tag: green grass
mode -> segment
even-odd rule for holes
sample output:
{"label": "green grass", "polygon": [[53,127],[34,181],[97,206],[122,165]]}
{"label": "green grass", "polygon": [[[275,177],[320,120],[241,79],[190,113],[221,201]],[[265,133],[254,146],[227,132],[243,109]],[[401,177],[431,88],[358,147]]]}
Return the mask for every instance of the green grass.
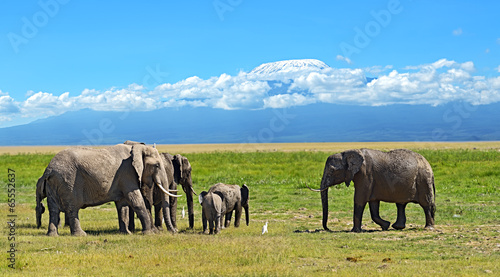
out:
{"label": "green grass", "polygon": [[[187,219],[179,219],[180,233],[173,235],[165,232],[149,236],[137,234],[126,236],[117,233],[118,226],[114,204],[110,203],[82,210],[80,214],[82,227],[89,235],[85,237],[71,237],[68,228],[61,228],[59,238],[46,237],[48,214],[44,214],[42,228],[35,228],[35,184],[53,155],[0,155],[0,190],[2,227],[0,274],[82,276],[94,275],[119,276],[153,276],[166,275],[189,276],[207,276],[220,275],[247,276],[362,275],[393,275],[402,276],[429,275],[480,275],[488,273],[500,274],[500,152],[496,150],[417,150],[431,162],[435,174],[437,210],[435,231],[424,231],[425,217],[419,205],[409,204],[407,210],[407,228],[402,231],[391,230],[383,232],[371,220],[366,208],[363,219],[365,232],[358,234],[348,232],[352,227],[352,203],[354,188],[340,185],[330,190],[330,209],[329,226],[332,232],[321,231],[321,203],[319,194],[309,191],[305,186],[319,187],[325,161],[331,153],[319,152],[253,152],[245,153],[227,152],[186,154],[192,165],[195,191],[200,192],[219,182],[249,186],[251,221],[249,226],[231,227],[214,236],[201,235],[201,205],[195,204],[195,231],[187,230]],[[16,170],[16,270],[8,269],[7,252],[9,248],[7,221],[8,208],[4,201],[7,197],[7,167]],[[395,204],[381,203],[381,216],[393,223],[396,217]],[[269,221],[269,233],[263,236],[259,233],[265,221]],[[179,212],[185,204],[184,197],[179,200]]]}

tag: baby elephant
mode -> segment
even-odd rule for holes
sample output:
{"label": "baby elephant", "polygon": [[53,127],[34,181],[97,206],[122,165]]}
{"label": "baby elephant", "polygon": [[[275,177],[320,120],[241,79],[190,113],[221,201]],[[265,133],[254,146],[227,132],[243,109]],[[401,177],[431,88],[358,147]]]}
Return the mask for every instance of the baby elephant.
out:
{"label": "baby elephant", "polygon": [[231,185],[220,183],[214,185],[210,188],[208,192],[216,193],[222,197],[223,204],[225,209],[225,222],[224,227],[229,227],[233,211],[235,211],[235,227],[239,227],[242,211],[243,207],[245,209],[246,223],[247,227],[249,223],[249,207],[248,203],[249,197],[249,189],[245,184],[241,188],[237,185]]}
{"label": "baby elephant", "polygon": [[207,219],[209,224],[209,234],[219,234],[222,224],[223,216],[226,212],[224,203],[223,205],[222,195],[217,193],[202,191],[199,196],[199,201],[202,206],[202,214],[203,232],[206,233],[207,229]]}

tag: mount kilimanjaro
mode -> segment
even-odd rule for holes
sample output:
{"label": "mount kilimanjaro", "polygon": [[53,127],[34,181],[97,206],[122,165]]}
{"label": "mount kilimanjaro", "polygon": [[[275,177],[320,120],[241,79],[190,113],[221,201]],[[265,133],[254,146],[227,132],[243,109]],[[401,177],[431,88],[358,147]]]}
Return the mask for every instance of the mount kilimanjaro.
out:
{"label": "mount kilimanjaro", "polygon": [[[494,122],[500,115],[500,103],[475,106],[462,102],[451,102],[447,104],[435,106],[398,104],[382,106],[369,106],[314,103],[286,108],[248,109],[227,110],[208,107],[183,106],[176,108],[164,108],[151,111],[134,111],[126,112],[98,111],[87,109],[67,112],[61,115],[38,120],[28,124],[0,129],[0,145],[103,145],[120,143],[129,140],[167,144],[300,142],[399,141],[455,141],[500,140],[500,126]],[[309,72],[320,72],[331,68],[319,60],[309,59],[307,60],[292,60],[262,64],[248,73],[267,81],[271,89],[267,92],[269,96],[290,94],[292,82],[288,77],[303,75]],[[308,91],[295,91],[293,93],[307,95]]]}

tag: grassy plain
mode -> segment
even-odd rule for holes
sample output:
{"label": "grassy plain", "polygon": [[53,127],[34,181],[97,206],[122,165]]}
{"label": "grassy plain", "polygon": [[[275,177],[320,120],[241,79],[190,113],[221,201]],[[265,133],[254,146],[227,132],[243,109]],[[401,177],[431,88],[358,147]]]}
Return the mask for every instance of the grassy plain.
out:
{"label": "grassy plain", "polygon": [[[189,276],[206,276],[221,275],[236,276],[373,275],[405,276],[426,275],[498,275],[500,270],[500,143],[414,143],[304,144],[301,149],[299,144],[242,145],[188,146],[159,146],[159,150],[186,154],[193,167],[194,190],[200,192],[219,182],[250,186],[251,225],[225,229],[217,236],[201,235],[201,207],[195,204],[195,230],[187,230],[187,219],[179,219],[180,232],[174,235],[165,232],[149,236],[137,234],[127,236],[116,233],[118,228],[114,203],[82,210],[80,214],[82,227],[89,235],[85,237],[70,237],[68,228],[61,228],[59,238],[46,237],[48,214],[44,214],[42,228],[35,228],[35,183],[54,154],[50,152],[23,151],[0,155],[0,167],[4,173],[0,177],[0,210],[2,221],[0,244],[0,275],[15,274],[26,276],[44,275],[76,276],[157,276],[166,275]],[[337,186],[330,190],[330,232],[321,231],[321,204],[319,195],[305,188],[305,183],[318,188],[326,158],[335,152],[358,147],[385,149],[405,147],[416,150],[429,160],[435,172],[437,210],[435,231],[423,230],[425,220],[422,210],[418,205],[410,204],[407,209],[407,228],[402,231],[390,230],[384,232],[370,220],[369,211],[365,210],[363,227],[366,231],[357,235],[349,232],[352,227],[353,187]],[[14,169],[16,176],[16,270],[8,269],[9,231],[6,223],[9,210],[6,204],[8,168]],[[396,215],[395,204],[381,203],[381,217],[394,222]],[[261,235],[261,227],[269,220],[269,234]],[[179,212],[185,204],[185,198],[180,198]]]}

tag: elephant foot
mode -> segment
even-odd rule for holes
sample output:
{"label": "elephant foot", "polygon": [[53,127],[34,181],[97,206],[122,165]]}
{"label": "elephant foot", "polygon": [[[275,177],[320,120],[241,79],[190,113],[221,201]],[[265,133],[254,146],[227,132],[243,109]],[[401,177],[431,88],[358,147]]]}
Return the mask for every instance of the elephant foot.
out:
{"label": "elephant foot", "polygon": [[397,230],[401,230],[405,229],[405,224],[400,224],[402,225],[395,223],[393,224],[392,227]]}
{"label": "elephant foot", "polygon": [[149,229],[147,230],[143,230],[142,233],[144,235],[152,235],[156,233],[152,230],[150,229]]}
{"label": "elephant foot", "polygon": [[48,236],[57,237],[58,235],[57,231],[53,232],[55,231],[48,231],[46,235]]}
{"label": "elephant foot", "polygon": [[362,232],[362,229],[358,227],[353,227],[351,230],[351,232],[360,233]]}
{"label": "elephant foot", "polygon": [[390,222],[386,221],[383,221],[382,225],[381,223],[380,225],[382,229],[383,230],[385,231],[389,229],[390,225]]}
{"label": "elephant foot", "polygon": [[119,230],[119,233],[126,235],[129,235],[133,233],[128,230]]}
{"label": "elephant foot", "polygon": [[85,236],[87,235],[86,232],[82,231],[84,230],[79,230],[71,233],[73,234],[71,235],[76,236]]}
{"label": "elephant foot", "polygon": [[430,231],[434,230],[434,226],[430,225],[427,225],[423,228],[426,230],[430,230]]}

